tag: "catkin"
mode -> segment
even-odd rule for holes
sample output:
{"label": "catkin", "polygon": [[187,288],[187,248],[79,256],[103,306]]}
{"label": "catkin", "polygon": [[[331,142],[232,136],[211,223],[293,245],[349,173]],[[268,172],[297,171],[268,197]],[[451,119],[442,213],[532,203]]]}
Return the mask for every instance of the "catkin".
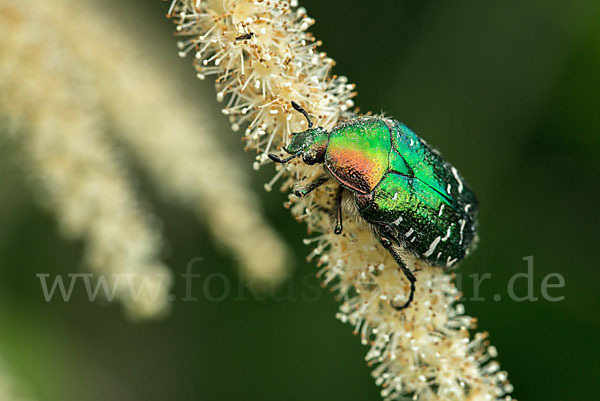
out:
{"label": "catkin", "polygon": [[[314,246],[310,256],[320,266],[319,277],[336,292],[342,303],[337,316],[341,321],[351,324],[363,343],[370,347],[366,357],[384,399],[389,400],[411,398],[417,400],[484,400],[511,399],[508,394],[512,389],[506,375],[493,360],[497,351],[487,343],[486,334],[469,334],[475,323],[455,301],[459,295],[449,276],[437,268],[429,267],[409,254],[403,255],[418,278],[415,299],[409,308],[397,312],[389,302],[406,299],[409,285],[389,254],[378,244],[365,222],[358,218],[350,200],[344,202],[345,223],[343,235],[334,235],[331,214],[335,187],[325,185],[304,198],[290,197],[287,204],[295,218],[306,223],[311,237],[304,242]],[[342,120],[353,116],[354,86],[344,77],[331,75],[333,60],[316,48],[321,44],[307,30],[314,22],[295,1],[231,0],[173,0],[169,12],[181,39],[178,44],[181,56],[191,55],[197,76],[216,80],[217,100],[224,102],[223,113],[228,116],[234,131],[242,130],[248,148],[258,152],[255,169],[269,163],[267,153],[277,152],[288,143],[291,133],[306,130],[306,120],[290,107],[291,100],[305,106],[315,124],[329,129]],[[320,167],[308,166],[297,160],[275,167],[277,172],[268,189],[281,179],[284,189],[306,182],[320,173]]]}

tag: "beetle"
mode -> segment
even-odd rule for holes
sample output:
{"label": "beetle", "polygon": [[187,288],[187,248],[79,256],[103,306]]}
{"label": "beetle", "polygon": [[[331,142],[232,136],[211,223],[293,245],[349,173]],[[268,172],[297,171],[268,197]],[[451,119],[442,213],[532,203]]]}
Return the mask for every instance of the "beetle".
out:
{"label": "beetle", "polygon": [[291,107],[304,115],[308,123],[308,130],[293,134],[290,144],[283,148],[290,156],[283,159],[272,153],[267,156],[276,163],[286,163],[299,156],[306,165],[323,164],[324,172],[307,185],[296,189],[295,196],[303,197],[333,178],[339,184],[334,210],[336,223],[334,229],[335,234],[342,234],[342,197],[345,190],[352,194],[359,214],[369,224],[380,243],[391,255],[410,283],[410,293],[407,301],[402,305],[390,304],[397,310],[407,308],[414,298],[416,277],[408,267],[396,246],[403,248],[433,266],[449,268],[469,254],[476,240],[478,202],[476,196],[457,169],[444,159],[439,152],[433,149],[404,124],[395,120],[381,117],[361,117],[342,122],[329,131],[321,127],[315,127],[305,109],[293,101]]}

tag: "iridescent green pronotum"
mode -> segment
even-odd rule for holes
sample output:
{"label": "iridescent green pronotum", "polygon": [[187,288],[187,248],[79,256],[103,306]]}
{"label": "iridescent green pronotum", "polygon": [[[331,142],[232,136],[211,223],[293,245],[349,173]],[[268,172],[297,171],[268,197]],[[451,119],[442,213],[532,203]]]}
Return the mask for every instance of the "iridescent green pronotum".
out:
{"label": "iridescent green pronotum", "polygon": [[353,194],[358,212],[371,226],[381,244],[393,257],[411,284],[411,289],[407,302],[400,306],[392,304],[398,310],[408,307],[414,298],[416,276],[406,265],[395,246],[402,247],[433,266],[450,267],[465,257],[471,249],[476,237],[476,216],[478,207],[476,196],[456,169],[405,125],[395,120],[378,117],[361,117],[339,124],[329,131],[319,127],[314,127],[306,111],[293,101],[292,106],[306,117],[309,127],[306,131],[294,134],[290,144],[283,149],[291,155],[285,159],[269,153],[271,160],[280,163],[285,163],[300,155],[305,164],[323,163],[325,172],[305,187],[295,189],[296,196],[304,196],[332,178],[340,184],[337,194],[335,211],[336,219],[335,234],[342,233],[342,217],[341,204],[343,192],[347,190]]}

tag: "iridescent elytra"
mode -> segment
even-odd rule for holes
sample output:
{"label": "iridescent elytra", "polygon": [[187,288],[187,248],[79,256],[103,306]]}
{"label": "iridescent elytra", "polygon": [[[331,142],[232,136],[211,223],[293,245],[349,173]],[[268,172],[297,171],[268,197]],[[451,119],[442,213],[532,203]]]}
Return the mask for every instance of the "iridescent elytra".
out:
{"label": "iridescent elytra", "polygon": [[336,217],[335,234],[342,233],[342,214],[341,203],[344,190],[353,194],[358,212],[371,227],[375,235],[382,245],[392,256],[410,283],[410,293],[407,301],[402,305],[391,305],[398,310],[408,307],[414,298],[416,276],[408,267],[396,246],[402,247],[431,265],[448,268],[464,258],[472,248],[476,237],[477,198],[458,170],[403,123],[385,117],[359,117],[339,124],[329,131],[314,126],[307,112],[293,101],[293,108],[304,115],[308,122],[308,129],[302,132],[294,133],[290,144],[283,149],[291,156],[282,159],[272,153],[268,156],[277,163],[285,163],[299,156],[307,165],[324,164],[324,172],[309,184],[294,191],[301,198],[333,178],[339,184],[334,212]]}

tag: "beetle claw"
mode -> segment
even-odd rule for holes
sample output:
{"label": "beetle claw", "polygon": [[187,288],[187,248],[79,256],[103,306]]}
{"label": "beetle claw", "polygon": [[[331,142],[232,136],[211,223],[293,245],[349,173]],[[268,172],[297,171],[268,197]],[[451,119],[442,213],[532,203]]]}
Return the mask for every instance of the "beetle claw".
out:
{"label": "beetle claw", "polygon": [[270,153],[268,154],[268,158],[277,163],[281,163],[284,161],[281,158],[274,154]]}
{"label": "beetle claw", "polygon": [[268,155],[269,158],[273,161],[277,163],[286,163],[302,154],[301,152],[298,152],[284,159],[282,159],[278,156],[274,154],[270,153]]}
{"label": "beetle claw", "polygon": [[393,300],[390,302],[390,306],[396,310],[397,311],[399,311],[407,308],[412,302],[414,298],[415,288],[415,282],[411,280],[410,283],[410,291],[408,299],[403,305],[396,305]]}

